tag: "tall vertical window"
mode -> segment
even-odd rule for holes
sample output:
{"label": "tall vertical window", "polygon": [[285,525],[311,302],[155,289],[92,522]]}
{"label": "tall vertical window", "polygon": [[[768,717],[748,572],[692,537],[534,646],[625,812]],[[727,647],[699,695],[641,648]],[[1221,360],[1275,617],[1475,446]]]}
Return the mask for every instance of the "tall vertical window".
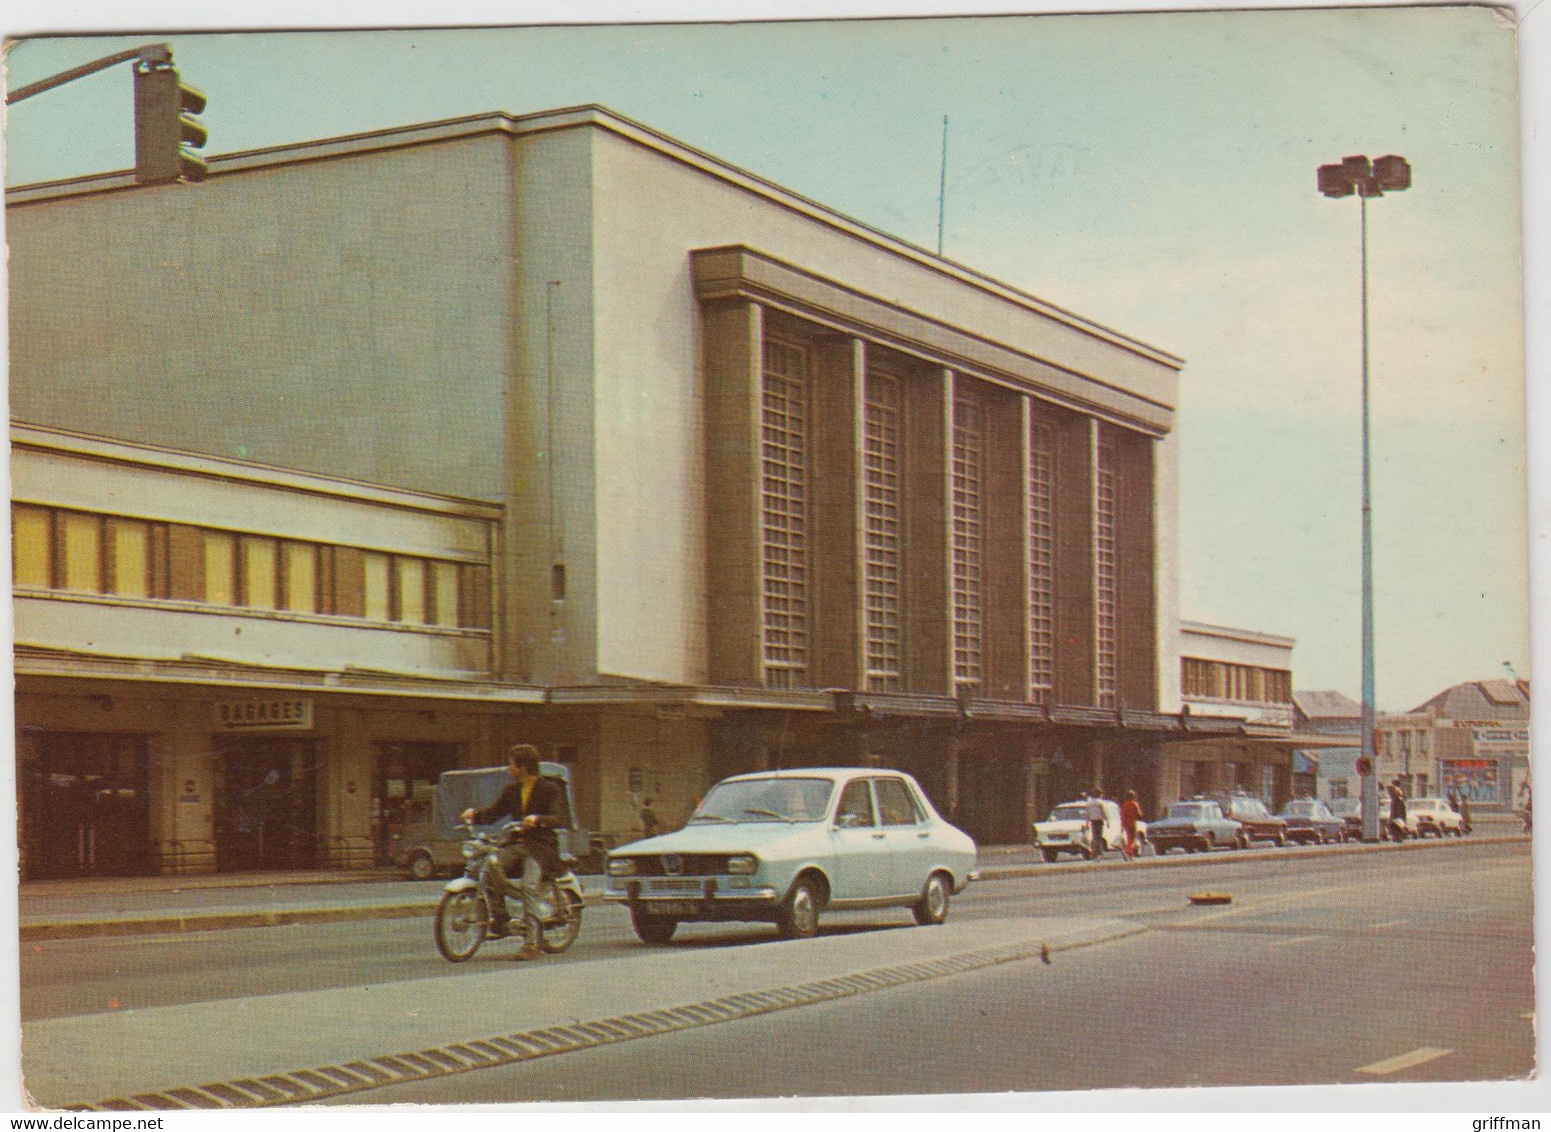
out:
{"label": "tall vertical window", "polygon": [[427,564],[423,559],[401,557],[394,560],[398,599],[397,620],[408,624],[422,624],[426,622],[426,574]]}
{"label": "tall vertical window", "polygon": [[215,604],[237,605],[236,568],[236,536],[228,532],[205,531],[203,537],[204,557],[205,601]]}
{"label": "tall vertical window", "polygon": [[898,379],[888,375],[876,374],[867,376],[864,434],[864,598],[866,687],[872,691],[896,691],[902,688],[902,607],[903,595],[900,486],[900,392]]}
{"label": "tall vertical window", "polygon": [[363,597],[363,616],[369,620],[385,621],[390,620],[391,613],[390,594],[390,560],[388,555],[374,552],[364,552],[363,557],[364,576]]}
{"label": "tall vertical window", "polygon": [[1037,421],[1032,423],[1029,454],[1029,645],[1031,699],[1038,703],[1048,702],[1053,691],[1054,679],[1055,628],[1054,576],[1055,559],[1054,490],[1055,466],[1055,429],[1051,426]]}
{"label": "tall vertical window", "polygon": [[63,523],[64,589],[100,593],[102,589],[102,523],[99,515],[65,512],[60,515]]}
{"label": "tall vertical window", "polygon": [[279,607],[277,541],[264,536],[241,536],[241,574],[243,585],[243,604],[249,608],[274,609]]}
{"label": "tall vertical window", "polygon": [[955,687],[977,688],[982,680],[983,615],[983,495],[984,449],[983,409],[970,398],[954,399],[952,439],[952,577],[953,676]]}
{"label": "tall vertical window", "polygon": [[1115,446],[1102,441],[1097,445],[1095,467],[1094,583],[1095,611],[1095,670],[1097,707],[1113,708],[1116,704],[1118,628],[1118,588],[1117,563],[1118,494]]}
{"label": "tall vertical window", "polygon": [[807,434],[807,392],[806,357],[801,348],[778,341],[766,341],[763,353],[762,410],[762,620],[765,684],[771,687],[800,687],[806,682],[808,655]]}
{"label": "tall vertical window", "polygon": [[292,611],[314,613],[319,610],[318,565],[318,547],[311,543],[286,541],[283,546],[285,608]]}
{"label": "tall vertical window", "polygon": [[439,626],[457,626],[459,613],[458,590],[459,567],[456,563],[439,561],[432,564],[433,610],[432,621]]}
{"label": "tall vertical window", "polygon": [[112,577],[111,593],[132,597],[148,597],[151,593],[150,564],[150,525],[140,520],[112,518],[107,521],[110,546]]}
{"label": "tall vertical window", "polygon": [[13,558],[13,584],[20,587],[47,588],[52,585],[51,564],[52,523],[49,511],[45,508],[25,505],[12,505]]}

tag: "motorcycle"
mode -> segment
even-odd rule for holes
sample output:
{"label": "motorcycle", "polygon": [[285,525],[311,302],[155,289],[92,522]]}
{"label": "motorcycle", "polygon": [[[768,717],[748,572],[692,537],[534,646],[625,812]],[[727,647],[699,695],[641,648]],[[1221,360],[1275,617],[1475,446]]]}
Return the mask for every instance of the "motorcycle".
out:
{"label": "motorcycle", "polygon": [[[463,845],[465,873],[447,884],[435,915],[435,943],[440,954],[450,962],[462,962],[472,957],[487,937],[491,920],[490,907],[495,896],[488,885],[488,865],[509,843],[516,825],[494,832],[476,832],[466,825],[458,826],[471,834]],[[568,867],[563,873],[540,881],[537,893],[539,927],[538,944],[543,953],[558,954],[570,947],[579,934],[584,900],[579,880]],[[514,928],[524,923],[524,912],[519,899],[509,911]],[[519,930],[509,937],[521,942],[524,934]]]}

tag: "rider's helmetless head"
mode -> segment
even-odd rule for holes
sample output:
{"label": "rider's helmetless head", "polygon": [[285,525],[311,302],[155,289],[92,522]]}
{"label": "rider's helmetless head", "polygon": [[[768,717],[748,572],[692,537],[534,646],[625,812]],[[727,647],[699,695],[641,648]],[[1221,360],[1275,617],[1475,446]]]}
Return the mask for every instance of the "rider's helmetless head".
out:
{"label": "rider's helmetless head", "polygon": [[522,781],[538,775],[540,758],[537,748],[528,743],[520,743],[512,746],[508,752],[508,768],[513,780]]}

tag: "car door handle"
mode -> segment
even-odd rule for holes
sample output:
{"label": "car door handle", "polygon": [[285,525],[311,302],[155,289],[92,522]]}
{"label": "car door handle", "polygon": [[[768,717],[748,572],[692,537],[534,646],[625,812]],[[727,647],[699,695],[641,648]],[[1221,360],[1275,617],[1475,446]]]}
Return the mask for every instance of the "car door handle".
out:
{"label": "car door handle", "polygon": [[930,832],[924,831],[917,834],[918,839],[927,839],[931,836]]}
{"label": "car door handle", "polygon": [[886,837],[886,833],[882,832],[877,832],[872,835],[873,839],[883,839]]}

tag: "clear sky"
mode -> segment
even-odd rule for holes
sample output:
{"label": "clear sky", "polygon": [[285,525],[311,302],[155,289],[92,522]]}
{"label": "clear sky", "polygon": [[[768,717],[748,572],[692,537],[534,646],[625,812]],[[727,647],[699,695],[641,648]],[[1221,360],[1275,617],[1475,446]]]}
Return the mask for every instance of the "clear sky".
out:
{"label": "clear sky", "polygon": [[[11,88],[121,48],[166,38],[184,78],[209,94],[210,151],[219,153],[488,111],[599,103],[918,245],[936,248],[943,116],[949,117],[945,255],[1186,359],[1181,400],[1181,614],[1187,618],[1295,636],[1295,685],[1359,693],[1359,203],[1320,198],[1314,168],[1349,154],[1404,154],[1414,167],[1414,187],[1370,204],[1378,705],[1409,709],[1453,682],[1502,676],[1505,659],[1529,677],[1516,63],[1513,28],[1485,8],[1369,9],[330,33],[148,35],[23,41],[8,57]],[[131,166],[130,72],[123,66],[12,106],[5,138],[8,185]]]}

